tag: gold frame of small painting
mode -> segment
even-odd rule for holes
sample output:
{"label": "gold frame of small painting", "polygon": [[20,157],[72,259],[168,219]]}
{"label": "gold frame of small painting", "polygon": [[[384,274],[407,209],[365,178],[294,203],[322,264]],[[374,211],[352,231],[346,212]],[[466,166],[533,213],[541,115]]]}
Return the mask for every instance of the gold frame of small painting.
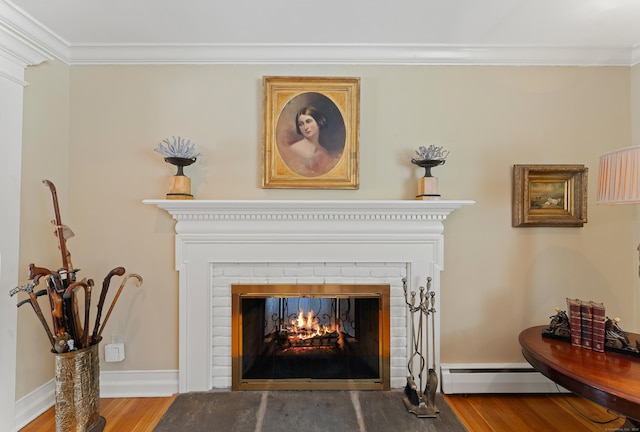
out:
{"label": "gold frame of small painting", "polygon": [[360,78],[354,77],[282,77],[264,76],[263,81],[263,169],[262,188],[322,189],[359,189],[359,112]]}
{"label": "gold frame of small painting", "polygon": [[587,221],[587,183],[588,169],[583,165],[513,165],[513,194],[512,227],[582,227]]}

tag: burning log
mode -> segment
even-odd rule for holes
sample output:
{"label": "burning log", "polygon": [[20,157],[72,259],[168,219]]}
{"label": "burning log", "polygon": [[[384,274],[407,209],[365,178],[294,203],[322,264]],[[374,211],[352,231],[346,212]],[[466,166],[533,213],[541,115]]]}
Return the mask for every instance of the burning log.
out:
{"label": "burning log", "polygon": [[332,325],[324,324],[320,324],[319,320],[311,310],[305,314],[301,309],[296,318],[291,319],[289,325],[284,325],[275,337],[281,349],[309,347],[326,347],[344,350],[344,336],[338,323]]}

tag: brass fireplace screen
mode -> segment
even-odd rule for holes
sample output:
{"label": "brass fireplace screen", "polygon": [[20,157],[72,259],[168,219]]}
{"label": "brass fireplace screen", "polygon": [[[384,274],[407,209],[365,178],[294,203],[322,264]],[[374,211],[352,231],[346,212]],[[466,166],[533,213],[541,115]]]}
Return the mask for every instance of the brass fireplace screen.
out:
{"label": "brass fireplace screen", "polygon": [[299,390],[306,389],[329,390],[389,390],[390,328],[389,285],[380,284],[354,285],[323,284],[318,285],[232,285],[232,390]]}

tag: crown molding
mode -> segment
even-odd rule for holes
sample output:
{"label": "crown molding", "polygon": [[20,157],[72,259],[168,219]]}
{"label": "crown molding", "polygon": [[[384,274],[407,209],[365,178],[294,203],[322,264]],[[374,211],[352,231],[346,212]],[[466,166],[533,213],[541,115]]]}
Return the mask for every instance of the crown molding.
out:
{"label": "crown molding", "polygon": [[39,64],[52,58],[48,52],[36,43],[15,24],[16,19],[13,9],[8,8],[3,1],[0,5],[0,76],[23,86],[28,85],[24,80],[24,70],[27,66]]}
{"label": "crown molding", "polygon": [[67,61],[73,65],[114,64],[338,64],[361,65],[549,65],[572,66],[631,66],[633,48],[623,47],[546,47],[524,46],[464,46],[409,44],[219,44],[177,45],[75,45],[70,47],[71,58]]}
{"label": "crown molding", "polygon": [[0,0],[0,28],[4,28],[9,29],[30,45],[44,54],[48,61],[55,57],[67,63],[70,58],[70,44],[61,38],[52,31],[36,20],[10,1],[6,0]]}
{"label": "crown molding", "polygon": [[631,66],[634,66],[640,63],[640,45],[636,45],[632,50],[631,57]]}
{"label": "crown molding", "polygon": [[[45,59],[56,58],[70,65],[131,64],[338,64],[361,65],[532,65],[587,66],[630,66],[640,62],[640,47],[608,46],[595,46],[561,47],[478,45],[474,46],[417,44],[119,44],[70,44],[8,0],[0,0],[0,33],[10,34],[35,51]],[[43,60],[33,59],[25,63],[34,65]],[[4,45],[0,39],[0,55]]]}

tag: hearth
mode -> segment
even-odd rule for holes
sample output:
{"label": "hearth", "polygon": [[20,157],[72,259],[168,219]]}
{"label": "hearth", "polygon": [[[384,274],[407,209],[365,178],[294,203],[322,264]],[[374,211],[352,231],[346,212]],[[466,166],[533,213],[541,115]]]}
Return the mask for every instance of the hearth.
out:
{"label": "hearth", "polygon": [[341,390],[376,390],[389,389],[389,324],[390,316],[389,298],[390,286],[384,284],[366,285],[344,284],[284,284],[246,285],[234,284],[232,288],[232,390],[291,390],[304,389]]}

